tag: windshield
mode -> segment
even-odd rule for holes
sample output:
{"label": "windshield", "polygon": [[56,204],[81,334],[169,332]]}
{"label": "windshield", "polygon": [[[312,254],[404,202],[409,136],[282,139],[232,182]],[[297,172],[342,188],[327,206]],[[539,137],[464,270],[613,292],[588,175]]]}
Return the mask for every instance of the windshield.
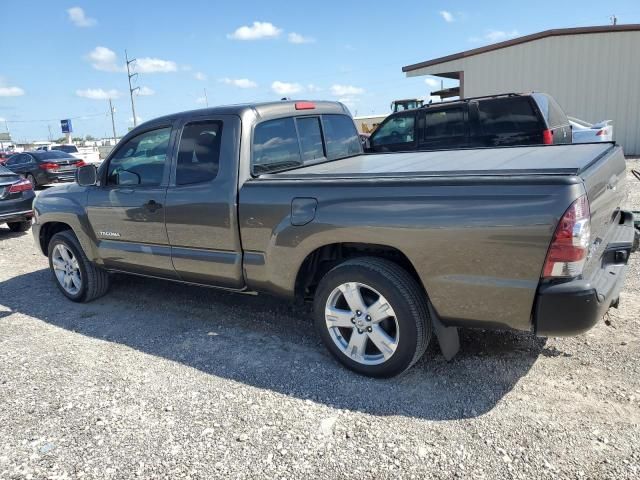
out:
{"label": "windshield", "polygon": [[52,150],[56,150],[68,153],[78,153],[78,148],[74,145],[57,145],[59,146],[54,146],[53,145]]}
{"label": "windshield", "polygon": [[60,151],[52,150],[50,151],[43,151],[29,152],[38,160],[46,160],[67,159],[76,159],[68,153]]}

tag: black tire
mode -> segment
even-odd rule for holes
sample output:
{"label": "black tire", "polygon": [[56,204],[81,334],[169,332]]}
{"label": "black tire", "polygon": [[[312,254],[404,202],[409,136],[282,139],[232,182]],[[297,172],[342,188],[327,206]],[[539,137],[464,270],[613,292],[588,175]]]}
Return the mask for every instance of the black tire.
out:
{"label": "black tire", "polygon": [[31,226],[31,222],[30,220],[28,221],[8,222],[7,224],[9,228],[12,232],[26,232]]}
{"label": "black tire", "polygon": [[25,178],[29,181],[30,181],[32,185],[34,190],[38,189],[39,187],[39,185],[37,181],[33,175],[31,174],[27,174]]}
{"label": "black tire", "polygon": [[[48,251],[49,263],[52,275],[56,284],[60,290],[66,297],[75,302],[89,302],[104,295],[108,290],[110,283],[110,278],[107,272],[91,263],[85,254],[75,234],[70,230],[65,230],[54,235],[48,246]],[[81,278],[81,286],[77,294],[70,294],[60,283],[54,271],[52,257],[53,251],[57,244],[62,244],[69,249],[77,260]]]}
{"label": "black tire", "polygon": [[[337,360],[350,369],[365,376],[383,378],[395,376],[404,372],[420,359],[426,350],[432,336],[432,324],[429,314],[426,294],[416,281],[403,268],[388,260],[372,257],[362,257],[345,261],[328,272],[321,280],[314,299],[314,320],[316,328],[326,347]],[[338,347],[332,338],[325,319],[325,307],[330,296],[336,287],[349,282],[357,282],[371,287],[385,297],[395,313],[399,334],[395,351],[388,359],[377,365],[366,365],[350,358]]]}

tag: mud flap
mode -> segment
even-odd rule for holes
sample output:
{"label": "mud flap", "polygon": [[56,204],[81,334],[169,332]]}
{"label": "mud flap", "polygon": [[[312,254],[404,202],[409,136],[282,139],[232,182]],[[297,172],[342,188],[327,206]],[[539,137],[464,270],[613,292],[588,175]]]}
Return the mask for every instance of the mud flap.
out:
{"label": "mud flap", "polygon": [[441,322],[437,314],[430,304],[428,306],[430,315],[436,336],[442,353],[445,359],[448,361],[452,360],[456,355],[460,348],[459,336],[457,327],[447,327]]}

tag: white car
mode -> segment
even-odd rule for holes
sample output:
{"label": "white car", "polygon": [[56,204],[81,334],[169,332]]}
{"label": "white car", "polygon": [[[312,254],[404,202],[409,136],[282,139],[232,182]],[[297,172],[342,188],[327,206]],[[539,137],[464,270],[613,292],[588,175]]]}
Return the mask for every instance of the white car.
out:
{"label": "white car", "polygon": [[592,124],[583,120],[568,116],[569,121],[572,128],[573,143],[606,142],[613,141],[613,127],[611,119]]}
{"label": "white car", "polygon": [[75,144],[49,144],[38,147],[36,150],[43,150],[47,151],[52,150],[57,150],[62,151],[82,160],[87,163],[100,164],[99,153],[97,147],[82,147],[78,148]]}

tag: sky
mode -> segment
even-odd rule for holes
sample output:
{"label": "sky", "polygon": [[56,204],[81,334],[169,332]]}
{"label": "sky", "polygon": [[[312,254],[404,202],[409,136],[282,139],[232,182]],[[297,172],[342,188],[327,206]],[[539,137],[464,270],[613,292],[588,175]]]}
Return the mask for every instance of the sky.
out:
{"label": "sky", "polygon": [[[15,141],[37,141],[60,137],[60,119],[73,118],[74,136],[112,137],[108,98],[112,99],[115,110],[116,134],[123,135],[133,124],[125,64],[125,48],[133,62],[136,112],[140,122],[174,112],[225,104],[277,100],[281,98],[342,100],[354,115],[386,114],[393,98],[429,98],[430,92],[440,87],[440,79],[433,77],[406,78],[401,70],[403,66],[551,28],[605,25],[615,13],[619,23],[640,23],[640,2],[634,0],[562,2],[539,0],[529,2],[499,1],[448,1],[358,2],[338,1],[308,2],[242,0],[238,2],[197,0],[140,2],[115,0],[105,1],[2,0],[3,21],[0,30],[0,132],[8,128]],[[444,87],[455,86],[455,81],[445,80]]]}

